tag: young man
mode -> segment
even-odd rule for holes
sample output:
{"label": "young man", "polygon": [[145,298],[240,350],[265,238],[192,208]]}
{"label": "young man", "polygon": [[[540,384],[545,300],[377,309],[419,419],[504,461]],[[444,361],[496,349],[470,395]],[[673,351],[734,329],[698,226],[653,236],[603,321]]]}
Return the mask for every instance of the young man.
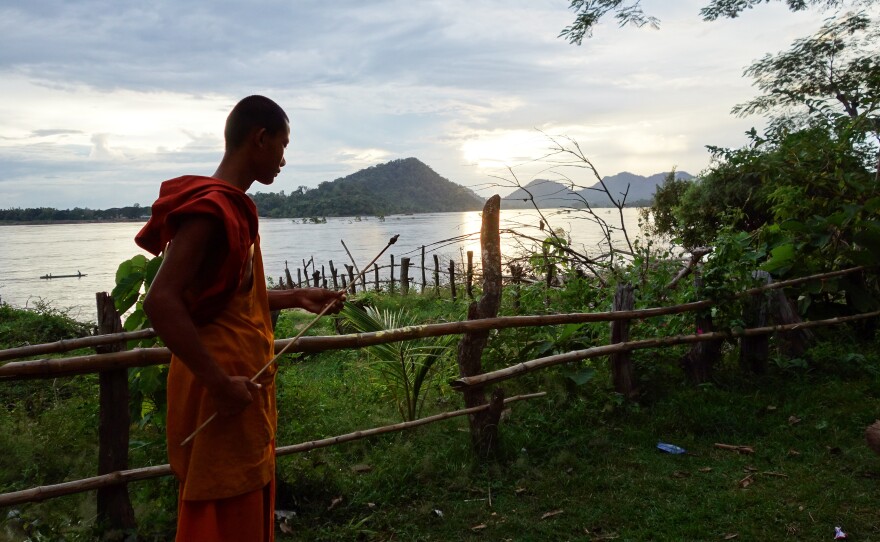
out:
{"label": "young man", "polygon": [[[284,153],[290,134],[289,120],[283,110],[273,101],[259,95],[242,99],[229,114],[225,128],[226,152],[212,177],[186,176],[164,182],[148,223],[138,234],[135,242],[153,254],[164,253],[164,260],[143,304],[154,328],[173,354],[168,377],[167,445],[170,464],[180,482],[177,541],[257,542],[273,540],[275,401],[273,366],[256,383],[249,380],[273,358],[273,333],[269,310],[299,307],[316,313],[332,303],[331,313],[340,311],[344,296],[319,287],[267,292],[262,265],[256,208],[245,192],[255,181],[269,186],[285,164]],[[214,412],[220,415],[184,447],[180,444]]]}

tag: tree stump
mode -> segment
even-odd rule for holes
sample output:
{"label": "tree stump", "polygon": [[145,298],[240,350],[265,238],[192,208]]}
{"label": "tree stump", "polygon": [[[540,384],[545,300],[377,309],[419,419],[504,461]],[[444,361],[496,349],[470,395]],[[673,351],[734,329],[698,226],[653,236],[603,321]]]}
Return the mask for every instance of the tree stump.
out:
{"label": "tree stump", "polygon": [[[500,196],[494,195],[486,202],[482,215],[481,242],[481,253],[483,265],[483,291],[480,300],[472,302],[468,309],[468,320],[496,317],[501,299],[501,257],[499,228]],[[497,387],[493,392],[490,409],[469,415],[469,420],[472,445],[477,454],[483,459],[496,454],[498,447],[498,425],[503,405],[503,390]],[[478,331],[464,334],[458,346],[458,358],[459,372],[462,377],[474,376],[482,373],[481,357],[488,340],[488,331]],[[487,401],[484,388],[463,390],[464,405],[468,408],[484,405]]]}

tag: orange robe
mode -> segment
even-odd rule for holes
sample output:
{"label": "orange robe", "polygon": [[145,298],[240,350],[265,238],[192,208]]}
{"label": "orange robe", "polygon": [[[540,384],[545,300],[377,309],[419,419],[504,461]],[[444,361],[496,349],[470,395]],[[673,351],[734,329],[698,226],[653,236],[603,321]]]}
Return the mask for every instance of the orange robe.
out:
{"label": "orange robe", "polygon": [[[235,417],[216,419],[184,447],[179,444],[216,411],[205,390],[176,355],[172,357],[168,380],[168,454],[171,467],[180,481],[177,541],[256,542],[273,540],[274,484],[275,459],[274,440],[277,417],[274,382],[275,366],[270,367],[259,380],[263,388],[252,393],[255,401]],[[253,260],[253,278],[251,286],[235,294],[225,310],[210,323],[198,328],[200,337],[214,357],[230,375],[253,376],[273,357],[273,336],[258,241]]]}
{"label": "orange robe", "polygon": [[[215,419],[184,447],[180,443],[216,411],[205,389],[178,357],[172,355],[167,388],[167,434],[169,463],[180,483],[177,540],[191,542],[256,542],[274,540],[274,441],[277,418],[274,381],[275,367],[270,367],[259,380],[263,388],[253,393],[254,401],[241,413],[232,417]],[[222,220],[229,248],[220,267],[208,285],[188,299],[200,339],[228,375],[252,377],[274,356],[273,334],[253,204],[244,192],[214,179],[199,177],[185,177],[164,183],[150,220],[135,240],[153,253],[160,251],[176,231],[176,226],[186,215],[210,215]]]}

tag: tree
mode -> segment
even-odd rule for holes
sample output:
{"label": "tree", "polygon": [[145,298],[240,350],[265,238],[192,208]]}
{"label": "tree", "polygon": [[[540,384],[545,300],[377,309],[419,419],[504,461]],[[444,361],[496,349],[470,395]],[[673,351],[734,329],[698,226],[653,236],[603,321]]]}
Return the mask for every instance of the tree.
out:
{"label": "tree", "polygon": [[[800,128],[817,123],[845,126],[862,134],[852,142],[856,145],[880,145],[880,32],[868,17],[858,14],[827,22],[814,36],[795,41],[790,50],[774,55],[767,55],[746,70],[745,75],[752,77],[763,94],[732,109],[734,113],[742,116],[755,113],[770,114],[774,125]],[[880,152],[875,175],[880,179]]]}
{"label": "tree", "polygon": [[[576,12],[575,22],[563,29],[558,37],[565,37],[572,44],[580,45],[584,38],[589,38],[595,25],[607,14],[613,13],[620,26],[630,24],[640,27],[647,25],[657,29],[660,22],[658,18],[644,14],[640,4],[641,0],[571,0],[569,8]],[[704,21],[712,21],[721,17],[734,18],[744,11],[763,3],[768,3],[772,0],[711,0],[709,4],[699,11]],[[877,0],[784,0],[791,11],[800,11],[812,6],[828,9],[838,7],[868,5],[874,4]]]}

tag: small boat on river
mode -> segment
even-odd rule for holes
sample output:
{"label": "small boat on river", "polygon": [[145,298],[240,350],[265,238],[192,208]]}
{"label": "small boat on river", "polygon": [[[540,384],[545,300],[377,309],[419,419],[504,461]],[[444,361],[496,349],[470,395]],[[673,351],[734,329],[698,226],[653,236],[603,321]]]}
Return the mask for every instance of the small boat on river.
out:
{"label": "small boat on river", "polygon": [[58,275],[54,275],[50,273],[39,277],[41,279],[46,279],[67,278],[77,278],[86,277],[88,274],[83,274],[78,270],[76,274]]}

